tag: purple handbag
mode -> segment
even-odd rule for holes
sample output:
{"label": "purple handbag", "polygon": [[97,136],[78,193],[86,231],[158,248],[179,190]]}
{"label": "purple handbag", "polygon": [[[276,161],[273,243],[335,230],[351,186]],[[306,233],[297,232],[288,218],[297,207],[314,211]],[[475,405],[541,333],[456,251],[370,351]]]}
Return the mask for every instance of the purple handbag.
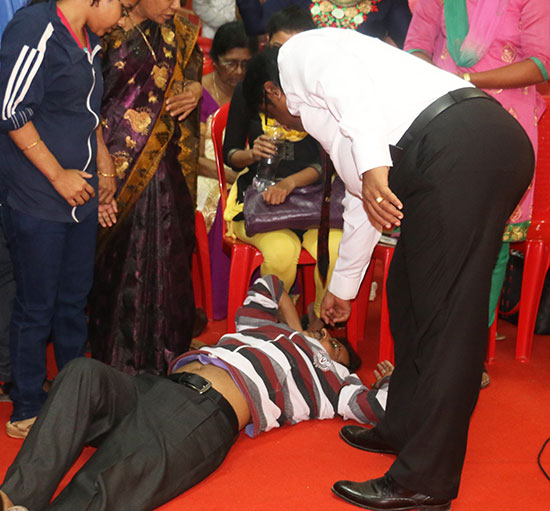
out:
{"label": "purple handbag", "polygon": [[[323,193],[323,183],[295,188],[283,204],[275,205],[270,205],[266,203],[261,194],[253,186],[249,186],[245,193],[243,211],[245,222],[246,235],[251,236],[261,233],[284,229],[307,230],[313,228],[318,228],[320,224]],[[337,175],[332,184],[332,189],[330,199],[330,228],[343,228],[343,207],[342,202],[345,190],[344,183]]]}

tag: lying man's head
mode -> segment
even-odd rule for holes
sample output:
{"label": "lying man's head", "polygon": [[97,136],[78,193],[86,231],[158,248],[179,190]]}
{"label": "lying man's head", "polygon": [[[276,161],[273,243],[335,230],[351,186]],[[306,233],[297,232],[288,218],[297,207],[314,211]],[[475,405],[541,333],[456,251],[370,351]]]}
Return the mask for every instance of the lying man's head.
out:
{"label": "lying man's head", "polygon": [[326,328],[322,328],[321,330],[307,331],[303,331],[304,335],[317,339],[329,355],[331,359],[347,367],[352,372],[356,372],[361,365],[361,360],[349,342],[348,338],[342,337],[332,337]]}

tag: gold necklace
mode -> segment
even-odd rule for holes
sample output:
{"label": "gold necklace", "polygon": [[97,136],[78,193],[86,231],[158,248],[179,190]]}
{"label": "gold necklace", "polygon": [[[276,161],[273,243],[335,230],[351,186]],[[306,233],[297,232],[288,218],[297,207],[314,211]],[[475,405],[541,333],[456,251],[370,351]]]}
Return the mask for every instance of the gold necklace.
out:
{"label": "gold necklace", "polygon": [[216,83],[216,74],[214,71],[212,81],[213,83],[214,93],[216,97],[217,98],[215,98],[219,106],[221,106],[219,92]]}
{"label": "gold necklace", "polygon": [[156,64],[158,62],[156,54],[154,50],[143,31],[142,30],[139,26],[135,24],[131,16],[131,13],[128,13],[128,18],[134,29],[136,29],[140,34],[147,46]]}

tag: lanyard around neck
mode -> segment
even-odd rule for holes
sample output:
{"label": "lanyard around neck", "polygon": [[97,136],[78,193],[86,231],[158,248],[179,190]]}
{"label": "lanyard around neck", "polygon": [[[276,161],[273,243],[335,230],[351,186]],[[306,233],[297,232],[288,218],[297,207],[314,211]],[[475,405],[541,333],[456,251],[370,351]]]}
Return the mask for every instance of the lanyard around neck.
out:
{"label": "lanyard around neck", "polygon": [[85,48],[73,30],[65,16],[61,10],[58,5],[57,9],[57,13],[60,18],[62,22],[68,30],[78,45],[82,50],[86,51],[91,54],[91,50],[88,33],[86,29],[84,31],[86,39],[86,46]]}

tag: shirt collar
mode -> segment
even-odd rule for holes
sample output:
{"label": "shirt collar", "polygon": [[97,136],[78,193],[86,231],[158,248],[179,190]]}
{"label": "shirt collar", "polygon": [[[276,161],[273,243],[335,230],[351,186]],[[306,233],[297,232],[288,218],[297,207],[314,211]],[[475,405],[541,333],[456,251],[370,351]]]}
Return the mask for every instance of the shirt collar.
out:
{"label": "shirt collar", "polygon": [[[87,52],[86,52],[80,48],[69,31],[59,17],[57,13],[57,4],[56,0],[49,0],[49,19],[54,27],[56,37],[68,55],[71,63],[73,64],[84,58],[87,58]],[[96,51],[96,47],[99,46],[99,38],[86,27],[90,43],[90,47],[93,55]]]}

